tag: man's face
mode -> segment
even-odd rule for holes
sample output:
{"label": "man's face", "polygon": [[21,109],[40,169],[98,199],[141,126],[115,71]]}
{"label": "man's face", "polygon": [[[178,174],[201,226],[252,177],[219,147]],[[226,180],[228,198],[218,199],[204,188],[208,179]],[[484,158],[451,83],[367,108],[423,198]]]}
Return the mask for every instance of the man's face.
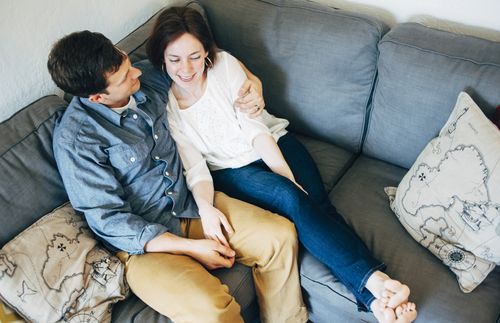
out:
{"label": "man's face", "polygon": [[132,66],[128,56],[123,61],[118,70],[113,73],[107,73],[106,76],[108,85],[105,89],[107,93],[100,93],[92,95],[89,97],[91,101],[100,103],[112,108],[117,108],[125,106],[129,101],[130,96],[139,90],[140,86],[139,78],[142,73],[139,69]]}

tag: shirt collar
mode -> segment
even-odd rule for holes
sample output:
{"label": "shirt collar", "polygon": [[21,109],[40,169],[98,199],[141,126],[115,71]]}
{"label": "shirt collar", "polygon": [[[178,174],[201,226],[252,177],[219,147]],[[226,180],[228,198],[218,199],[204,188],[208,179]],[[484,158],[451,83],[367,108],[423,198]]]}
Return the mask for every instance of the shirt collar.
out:
{"label": "shirt collar", "polygon": [[[95,103],[91,101],[87,98],[81,98],[81,102],[89,109],[93,111],[112,123],[118,126],[121,126],[121,118],[127,116],[128,111],[123,112],[122,114],[118,114],[108,107],[104,105],[99,103]],[[133,94],[133,96],[138,106],[146,101],[146,95],[140,91]]]}

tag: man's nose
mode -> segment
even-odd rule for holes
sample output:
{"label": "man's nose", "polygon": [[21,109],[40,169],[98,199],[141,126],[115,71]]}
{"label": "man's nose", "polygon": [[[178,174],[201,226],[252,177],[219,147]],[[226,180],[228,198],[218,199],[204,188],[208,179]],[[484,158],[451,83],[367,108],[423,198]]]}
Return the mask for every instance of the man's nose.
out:
{"label": "man's nose", "polygon": [[133,74],[132,74],[134,79],[138,78],[142,75],[142,71],[140,69],[133,67]]}

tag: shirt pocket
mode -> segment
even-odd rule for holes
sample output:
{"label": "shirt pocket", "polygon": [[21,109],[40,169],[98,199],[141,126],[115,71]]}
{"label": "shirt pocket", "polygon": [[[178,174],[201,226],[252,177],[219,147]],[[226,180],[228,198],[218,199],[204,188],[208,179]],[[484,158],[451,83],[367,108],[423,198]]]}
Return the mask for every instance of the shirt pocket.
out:
{"label": "shirt pocket", "polygon": [[121,144],[108,148],[108,154],[111,165],[116,168],[121,170],[125,170],[131,168],[131,167],[140,165],[141,163],[148,155],[149,150],[147,146],[144,142],[139,142],[131,144]]}

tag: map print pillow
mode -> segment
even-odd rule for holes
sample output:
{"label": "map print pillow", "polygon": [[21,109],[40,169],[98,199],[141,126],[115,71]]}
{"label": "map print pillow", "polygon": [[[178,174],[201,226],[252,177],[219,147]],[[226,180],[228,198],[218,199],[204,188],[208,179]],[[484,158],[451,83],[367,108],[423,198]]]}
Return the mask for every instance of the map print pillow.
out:
{"label": "map print pillow", "polygon": [[30,322],[86,322],[90,323],[109,322],[111,318],[111,305],[124,298],[128,292],[124,279],[124,268],[121,262],[98,244],[87,226],[86,221],[76,214],[69,203],[46,215],[5,245],[0,251],[0,296],[6,303]]}
{"label": "map print pillow", "polygon": [[389,196],[391,207],[402,224],[413,238],[429,250],[456,274],[461,291],[468,293],[475,289],[500,262],[500,132],[466,93],[461,91],[452,114],[438,136],[428,143],[397,188],[389,187],[385,189]]}

